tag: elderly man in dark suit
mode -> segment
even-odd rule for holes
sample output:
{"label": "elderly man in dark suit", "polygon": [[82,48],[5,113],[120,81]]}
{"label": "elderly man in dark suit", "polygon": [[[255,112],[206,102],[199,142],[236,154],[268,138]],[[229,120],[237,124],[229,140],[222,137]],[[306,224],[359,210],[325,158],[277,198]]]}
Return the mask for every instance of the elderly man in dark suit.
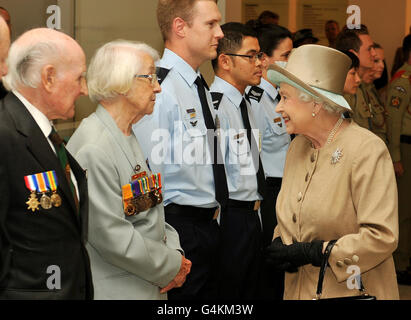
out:
{"label": "elderly man in dark suit", "polygon": [[74,101],[81,95],[88,94],[84,77],[86,69],[85,56],[79,45],[69,36],[54,30],[40,28],[28,31],[18,38],[10,48],[8,63],[9,73],[3,80],[7,88],[11,91],[0,103],[0,299],[92,299],[93,291],[88,255],[85,248],[88,208],[87,186],[85,172],[66,150],[52,124],[53,119],[68,119],[74,117]]}

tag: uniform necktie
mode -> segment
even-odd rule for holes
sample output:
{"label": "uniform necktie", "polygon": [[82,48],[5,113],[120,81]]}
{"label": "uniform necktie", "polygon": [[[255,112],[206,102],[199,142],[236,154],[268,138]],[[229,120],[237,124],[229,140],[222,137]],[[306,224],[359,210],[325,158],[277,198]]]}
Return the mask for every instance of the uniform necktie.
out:
{"label": "uniform necktie", "polygon": [[213,157],[213,163],[212,165],[214,178],[215,188],[215,196],[220,205],[223,209],[226,207],[228,200],[228,196],[229,196],[225,169],[222,156],[221,151],[218,144],[217,137],[215,133],[216,127],[207,101],[205,89],[203,81],[199,76],[195,81],[202,108],[203,115],[205,122],[206,127],[208,132],[209,132],[212,128],[214,134],[211,136],[209,133],[207,135],[208,140],[210,148],[213,146],[215,150],[210,150]]}
{"label": "uniform necktie", "polygon": [[61,166],[65,174],[66,179],[70,187],[75,203],[78,212],[79,207],[79,204],[78,199],[74,185],[71,179],[71,173],[70,175],[71,170],[63,140],[58,134],[52,126],[52,130],[49,136],[49,138],[52,142],[55,148],[57,156],[59,160]]}
{"label": "uniform necktie", "polygon": [[[242,118],[244,126],[247,131],[247,138],[250,146],[251,154],[252,152],[253,163],[256,164],[257,162],[257,155],[258,157],[258,170],[256,175],[257,179],[257,189],[261,196],[264,197],[265,181],[264,173],[261,160],[259,154],[258,145],[253,137],[252,140],[252,131],[247,110],[247,106],[244,97],[241,102],[240,107]],[[257,149],[255,153],[253,151],[252,145],[255,145]]]}

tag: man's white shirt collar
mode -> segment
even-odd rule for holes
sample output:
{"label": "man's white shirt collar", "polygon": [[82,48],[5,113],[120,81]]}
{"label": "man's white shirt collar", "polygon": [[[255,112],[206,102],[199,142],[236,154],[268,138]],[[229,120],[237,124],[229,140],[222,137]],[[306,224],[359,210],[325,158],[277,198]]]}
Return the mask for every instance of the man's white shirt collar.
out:
{"label": "man's white shirt collar", "polygon": [[12,90],[13,94],[17,95],[16,96],[23,104],[27,109],[34,119],[35,121],[38,125],[46,138],[51,134],[52,128],[53,123],[38,109],[33,105],[23,96],[17,91],[16,90]]}

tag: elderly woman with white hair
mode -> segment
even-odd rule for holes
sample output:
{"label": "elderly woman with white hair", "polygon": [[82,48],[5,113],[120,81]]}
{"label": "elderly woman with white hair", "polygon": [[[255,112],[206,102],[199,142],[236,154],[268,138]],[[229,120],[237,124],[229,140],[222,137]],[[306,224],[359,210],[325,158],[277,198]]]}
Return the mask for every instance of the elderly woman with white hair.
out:
{"label": "elderly woman with white hair", "polygon": [[87,76],[89,95],[92,100],[98,103],[96,111],[83,121],[68,143],[68,148],[88,174],[89,206],[89,239],[88,248],[93,276],[95,299],[167,299],[166,291],[181,286],[190,270],[191,262],[183,257],[177,232],[165,222],[161,191],[161,174],[152,173],[142,153],[138,142],[132,130],[132,125],[139,121],[144,115],[152,113],[157,93],[161,91],[155,72],[154,61],[158,59],[158,53],[146,44],[120,40],[105,44],[98,49],[89,66]]}
{"label": "elderly woman with white hair", "polygon": [[281,100],[275,110],[283,116],[289,134],[298,134],[291,144],[287,155],[283,180],[276,207],[278,223],[274,233],[273,241],[266,252],[266,257],[275,269],[286,270],[284,299],[317,299],[316,291],[321,265],[330,265],[324,276],[322,298],[359,296],[358,288],[365,288],[369,294],[379,299],[398,299],[398,290],[392,253],[396,248],[398,239],[397,192],[391,158],[384,142],[371,132],[360,127],[351,120],[342,118],[342,113],[352,110],[342,96],[346,76],[351,64],[349,57],[331,48],[317,45],[306,45],[298,48],[292,54],[285,69],[272,65],[267,78],[280,86]]}

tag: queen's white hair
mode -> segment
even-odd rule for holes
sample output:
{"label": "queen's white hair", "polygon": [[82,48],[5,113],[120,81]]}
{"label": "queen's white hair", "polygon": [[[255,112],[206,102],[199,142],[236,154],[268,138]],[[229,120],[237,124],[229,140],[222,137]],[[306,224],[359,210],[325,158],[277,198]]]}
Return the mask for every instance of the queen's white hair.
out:
{"label": "queen's white hair", "polygon": [[43,66],[50,64],[54,65],[57,71],[58,62],[61,57],[63,50],[59,47],[59,43],[54,40],[41,40],[43,41],[27,44],[29,45],[22,45],[15,42],[11,45],[9,52],[7,61],[9,73],[4,77],[2,79],[7,90],[17,90],[20,86],[27,87],[37,88],[41,80],[41,74]]}
{"label": "queen's white hair", "polygon": [[114,98],[120,94],[125,94],[130,90],[135,75],[140,73],[143,66],[142,58],[143,54],[147,54],[152,57],[154,61],[158,60],[159,56],[157,51],[145,43],[123,40],[116,40],[105,44],[97,50],[90,63],[87,73],[87,82],[89,97],[93,102],[97,103],[101,101]]}
{"label": "queen's white hair", "polygon": [[301,89],[296,88],[296,89],[298,93],[298,99],[303,102],[314,102],[322,105],[323,109],[332,114],[335,114],[340,115],[346,111],[343,107],[339,107],[335,105],[331,105],[331,104],[319,98],[314,97],[305,92],[300,90]]}

